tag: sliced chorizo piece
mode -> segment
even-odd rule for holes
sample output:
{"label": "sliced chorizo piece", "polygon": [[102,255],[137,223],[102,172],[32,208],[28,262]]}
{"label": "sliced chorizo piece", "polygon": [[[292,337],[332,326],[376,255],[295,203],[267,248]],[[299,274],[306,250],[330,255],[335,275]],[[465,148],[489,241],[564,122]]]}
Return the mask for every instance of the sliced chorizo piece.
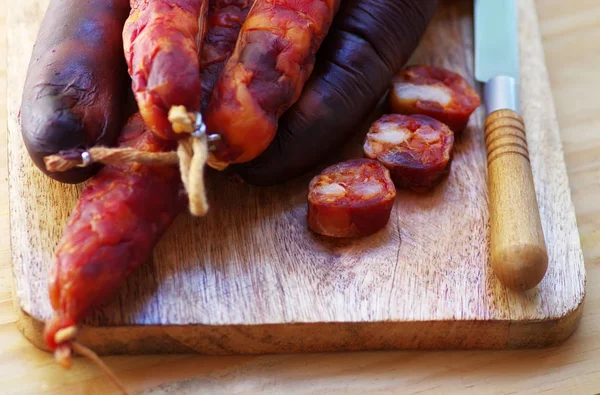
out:
{"label": "sliced chorizo piece", "polygon": [[129,85],[126,65],[123,58],[121,32],[129,11],[129,0],[51,0],[39,29],[25,81],[20,111],[20,124],[25,146],[34,164],[46,175],[60,182],[69,183],[83,182],[97,172],[100,166],[80,167],[63,172],[48,172],[42,158],[65,150],[90,148],[96,145],[113,146],[127,118],[126,111]]}
{"label": "sliced chorizo piece", "polygon": [[313,70],[317,51],[328,32],[333,19],[339,7],[340,0],[256,0],[242,28],[234,51],[219,77],[206,113],[206,122],[209,132],[220,135],[221,139],[210,163],[212,167],[223,168],[233,163],[242,163],[254,159],[264,151],[275,136],[280,116],[299,98],[305,84]]}
{"label": "sliced chorizo piece", "polygon": [[[49,292],[51,303],[56,314],[47,324],[45,331],[45,342],[51,350],[56,350],[55,336],[58,330],[77,325],[92,310],[109,299],[133,270],[147,260],[156,244],[179,213],[184,211],[187,203],[177,165],[144,165],[137,163],[106,165],[90,181],[82,193],[79,200],[70,217],[56,251],[56,262],[51,272]],[[140,115],[137,113],[130,118],[119,139],[119,147],[129,147],[150,152],[162,152],[174,150],[176,142],[162,140],[146,127]]]}
{"label": "sliced chorizo piece", "polygon": [[427,116],[421,115],[408,116],[399,114],[389,114],[382,117],[372,125],[366,137],[363,147],[366,157],[378,160],[389,169],[392,178],[397,188],[406,188],[421,192],[430,189],[448,173],[454,146],[454,135],[447,125]]}
{"label": "sliced chorizo piece", "polygon": [[415,114],[427,115],[444,123],[457,133],[461,132],[466,126],[471,115],[480,105],[480,98],[478,94],[463,77],[456,73],[438,67],[415,65],[406,68],[397,73],[394,77],[389,97],[391,112],[408,115]]}
{"label": "sliced chorizo piece", "polygon": [[316,233],[326,236],[344,238],[365,236],[376,232],[384,228],[389,220],[396,196],[396,189],[390,177],[389,171],[380,163],[374,160],[362,158],[347,161],[328,167],[310,181],[308,196],[308,224],[310,229]]}
{"label": "sliced chorizo piece", "polygon": [[199,64],[199,56],[206,20],[206,13],[208,9],[207,0],[131,0],[131,11],[123,30],[123,45],[129,73],[132,79],[132,88],[142,117],[149,128],[163,138],[176,140],[187,135],[175,133],[168,119],[168,113],[172,106],[182,105],[190,112],[200,111],[200,100],[201,84]]}

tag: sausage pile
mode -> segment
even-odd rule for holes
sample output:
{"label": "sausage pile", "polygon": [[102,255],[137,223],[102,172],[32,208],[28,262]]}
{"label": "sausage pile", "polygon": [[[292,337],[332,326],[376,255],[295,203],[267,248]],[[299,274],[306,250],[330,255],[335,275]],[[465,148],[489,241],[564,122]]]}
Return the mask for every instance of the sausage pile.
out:
{"label": "sausage pile", "polygon": [[[208,164],[219,171],[230,166],[251,180],[251,172],[277,155],[278,149],[297,141],[302,143],[277,169],[296,176],[318,163],[332,147],[339,145],[361,119],[368,115],[392,82],[390,106],[393,112],[374,123],[364,145],[365,157],[330,166],[310,182],[308,198],[308,228],[328,237],[358,237],[373,234],[387,225],[398,189],[429,190],[448,172],[455,137],[479,103],[478,96],[461,77],[446,71],[424,66],[405,69],[394,76],[413,51],[435,9],[436,1],[409,0],[390,4],[372,0],[178,0],[51,0],[37,39],[25,84],[20,119],[24,142],[34,163],[47,175],[60,182],[77,183],[90,179],[69,219],[56,252],[56,262],[51,271],[49,296],[56,314],[45,326],[47,348],[64,357],[76,346],[75,330],[91,310],[108,300],[130,272],[145,261],[164,232],[184,209],[187,199],[181,183],[181,170],[176,165],[125,163],[72,168],[61,172],[49,172],[44,165],[44,157],[98,146],[128,148],[148,153],[172,153],[185,135],[169,116],[172,109],[181,108],[188,114],[201,114],[211,135],[215,136]],[[396,23],[398,14],[412,22],[391,31],[378,22]],[[262,178],[282,181],[282,173]]]}

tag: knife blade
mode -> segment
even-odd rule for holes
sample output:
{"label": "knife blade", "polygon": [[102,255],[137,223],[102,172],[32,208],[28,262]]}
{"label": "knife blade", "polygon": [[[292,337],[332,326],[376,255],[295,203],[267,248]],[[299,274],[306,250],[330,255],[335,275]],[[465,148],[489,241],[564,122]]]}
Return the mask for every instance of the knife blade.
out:
{"label": "knife blade", "polygon": [[518,10],[516,0],[475,0],[474,8],[475,64],[475,78],[484,84],[484,103],[487,115],[484,127],[487,156],[490,233],[490,258],[492,268],[498,280],[506,287],[521,291],[533,288],[541,282],[547,270],[548,260],[530,162],[524,121],[520,114]]}

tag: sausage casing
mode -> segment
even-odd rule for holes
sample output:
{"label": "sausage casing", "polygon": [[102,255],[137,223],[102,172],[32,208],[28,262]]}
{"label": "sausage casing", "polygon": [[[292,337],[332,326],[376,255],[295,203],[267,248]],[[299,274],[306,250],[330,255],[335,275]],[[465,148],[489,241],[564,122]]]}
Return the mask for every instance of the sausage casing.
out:
{"label": "sausage casing", "polygon": [[20,121],[24,142],[30,156],[37,167],[53,179],[67,183],[76,183],[84,181],[98,171],[99,167],[75,168],[65,172],[50,173],[46,170],[43,158],[64,150],[89,148],[96,145],[113,146],[125,122],[128,84],[127,71],[122,51],[121,31],[129,10],[129,0],[51,0],[40,28],[33,51],[25,82],[20,113]]}

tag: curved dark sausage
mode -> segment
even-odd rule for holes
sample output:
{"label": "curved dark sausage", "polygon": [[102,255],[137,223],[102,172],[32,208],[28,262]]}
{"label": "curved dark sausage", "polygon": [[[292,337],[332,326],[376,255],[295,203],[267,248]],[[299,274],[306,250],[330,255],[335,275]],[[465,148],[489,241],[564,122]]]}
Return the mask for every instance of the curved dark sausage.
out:
{"label": "curved dark sausage", "polygon": [[23,139],[29,154],[36,166],[53,179],[66,183],[76,183],[84,181],[96,172],[99,167],[77,168],[65,172],[53,173],[46,171],[43,158],[63,150],[78,148],[87,148],[97,145],[114,145],[126,118],[127,91],[129,87],[121,37],[121,31],[129,11],[129,0],[51,0],[38,34],[27,73],[21,105],[20,118]]}
{"label": "curved dark sausage", "polygon": [[247,182],[258,185],[267,185],[284,182],[305,173],[322,161],[343,143],[372,112],[390,86],[394,73],[402,68],[415,49],[437,7],[437,0],[348,0],[343,2],[329,33],[317,55],[317,65],[304,89],[302,96],[281,118],[275,139],[259,157],[249,163],[232,166]]}

